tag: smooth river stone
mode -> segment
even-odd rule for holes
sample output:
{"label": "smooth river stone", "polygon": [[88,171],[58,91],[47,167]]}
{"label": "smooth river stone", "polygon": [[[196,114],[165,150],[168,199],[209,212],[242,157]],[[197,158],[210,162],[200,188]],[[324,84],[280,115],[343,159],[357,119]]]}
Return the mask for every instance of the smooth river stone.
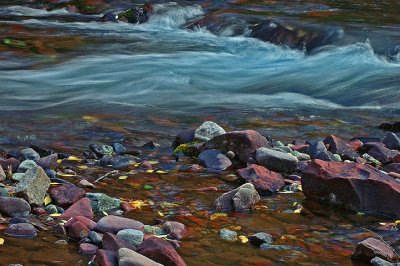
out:
{"label": "smooth river stone", "polygon": [[12,237],[21,238],[34,238],[36,235],[36,230],[33,225],[32,225],[28,223],[19,223],[17,224],[11,224],[7,230],[5,231],[5,235]]}

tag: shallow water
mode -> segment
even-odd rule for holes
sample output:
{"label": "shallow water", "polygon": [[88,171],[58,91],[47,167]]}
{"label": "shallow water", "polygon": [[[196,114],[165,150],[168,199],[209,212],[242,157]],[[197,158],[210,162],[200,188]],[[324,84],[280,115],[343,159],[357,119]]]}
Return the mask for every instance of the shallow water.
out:
{"label": "shallow water", "polygon": [[[286,142],[296,139],[314,140],[333,133],[347,139],[355,135],[384,135],[375,127],[384,121],[396,121],[400,112],[400,69],[397,46],[400,42],[398,11],[399,3],[392,1],[309,1],[195,1],[182,1],[177,4],[160,3],[156,8],[156,13],[147,24],[137,25],[96,22],[100,13],[110,9],[129,6],[127,1],[89,1],[90,7],[73,14],[70,7],[46,11],[41,4],[11,1],[0,6],[0,141],[2,148],[14,149],[34,143],[49,148],[78,155],[92,142],[124,141],[129,145],[138,146],[152,139],[165,147],[160,154],[146,154],[151,158],[167,156],[162,167],[179,168],[170,157],[170,144],[179,129],[196,126],[206,119],[216,121],[228,130],[252,128]],[[378,231],[378,220],[335,210],[306,201],[301,193],[287,194],[264,198],[259,208],[249,214],[234,214],[211,222],[212,203],[222,192],[238,185],[224,182],[218,176],[196,175],[181,170],[164,175],[135,174],[125,181],[107,180],[99,189],[112,196],[155,201],[156,205],[128,215],[148,223],[159,217],[158,211],[189,226],[191,233],[182,243],[180,253],[189,265],[352,265],[349,255],[357,242],[372,234],[362,228],[368,228],[378,232],[393,242],[397,237],[392,231]],[[249,38],[247,30],[241,36],[232,36],[234,24],[245,28],[266,18],[327,27],[342,27],[344,34],[343,39],[335,45],[310,54]],[[0,249],[1,264],[14,263],[52,265],[85,265],[89,259],[77,255],[77,245],[60,246],[53,244],[58,238],[42,232],[36,240],[17,240],[6,237],[6,249]],[[245,244],[228,244],[218,239],[217,230],[228,226],[241,226],[240,234],[247,235],[259,231],[270,232],[279,243],[296,247],[295,251],[260,250]],[[192,31],[183,29],[184,24],[215,11],[226,13],[232,20],[215,34],[203,28]],[[301,202],[307,209],[306,215],[286,214],[287,210],[293,210],[293,202]],[[79,173],[79,177],[97,178],[99,170],[89,169]],[[195,192],[191,188],[218,186],[219,192]],[[177,203],[179,207],[167,208],[161,202]],[[145,183],[155,187],[149,191],[143,189]]]}

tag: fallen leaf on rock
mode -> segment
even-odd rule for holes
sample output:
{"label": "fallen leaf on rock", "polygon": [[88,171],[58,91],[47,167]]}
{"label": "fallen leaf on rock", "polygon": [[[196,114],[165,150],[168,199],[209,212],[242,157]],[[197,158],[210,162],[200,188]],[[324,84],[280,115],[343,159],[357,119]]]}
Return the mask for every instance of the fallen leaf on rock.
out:
{"label": "fallen leaf on rock", "polygon": [[44,205],[47,205],[52,202],[52,200],[50,196],[49,195],[45,197],[44,200]]}
{"label": "fallen leaf on rock", "polygon": [[227,217],[227,214],[225,213],[215,213],[210,216],[210,220],[215,220],[220,217]]}
{"label": "fallen leaf on rock", "polygon": [[238,237],[239,242],[245,244],[243,243],[247,243],[249,241],[247,237],[242,235]]}
{"label": "fallen leaf on rock", "polygon": [[296,214],[300,214],[302,210],[302,208],[297,208],[299,209],[294,210],[295,215]]}

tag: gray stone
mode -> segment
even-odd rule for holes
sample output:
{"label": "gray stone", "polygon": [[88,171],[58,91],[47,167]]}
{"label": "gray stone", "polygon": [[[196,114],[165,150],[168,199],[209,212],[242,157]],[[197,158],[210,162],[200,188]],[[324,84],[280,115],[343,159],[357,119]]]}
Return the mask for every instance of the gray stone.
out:
{"label": "gray stone", "polygon": [[258,233],[254,234],[249,237],[248,238],[251,244],[252,243],[253,245],[260,246],[263,244],[267,244],[270,245],[273,243],[273,239],[271,235],[263,232]]}
{"label": "gray stone", "polygon": [[230,167],[232,163],[229,158],[220,151],[218,150],[208,150],[201,152],[198,157],[199,163],[200,165],[209,169],[223,171]]}
{"label": "gray stone", "polygon": [[26,160],[22,162],[21,163],[18,168],[17,173],[24,173],[28,170],[32,168],[35,168],[37,165],[35,161],[31,160]]}
{"label": "gray stone", "polygon": [[20,182],[25,176],[25,173],[14,173],[11,178],[12,180],[16,182]]}
{"label": "gray stone", "polygon": [[385,260],[379,257],[375,257],[370,261],[371,265],[376,266],[400,266],[400,263],[392,263]]}
{"label": "gray stone", "polygon": [[231,160],[233,160],[235,157],[236,156],[234,152],[232,151],[228,151],[226,154],[227,157]]}
{"label": "gray stone", "polygon": [[117,155],[123,154],[127,149],[126,148],[123,144],[119,143],[113,143],[112,145],[113,149]]}
{"label": "gray stone", "polygon": [[25,176],[18,184],[16,188],[16,196],[25,198],[29,204],[39,205],[43,205],[46,192],[50,186],[50,180],[44,171],[39,165],[37,167],[29,169],[25,174]]}
{"label": "gray stone", "polygon": [[250,209],[252,205],[256,203],[261,199],[253,184],[247,183],[237,188],[222,195],[215,200],[214,205],[217,211],[229,211],[233,210],[240,211],[244,211]]}
{"label": "gray stone", "polygon": [[207,141],[217,136],[222,135],[226,133],[224,129],[217,124],[213,122],[209,121],[205,121],[201,126],[197,128],[195,132],[194,139],[196,141]]}
{"label": "gray stone", "polygon": [[101,166],[108,167],[110,167],[114,169],[125,169],[135,163],[135,160],[133,156],[129,155],[120,155],[114,156],[110,155],[106,155],[98,161]]}
{"label": "gray stone", "polygon": [[292,155],[285,153],[273,150],[268,148],[263,147],[256,150],[256,159],[259,164],[265,167],[270,170],[278,172],[285,172],[290,173],[296,171],[298,163],[298,159]]}
{"label": "gray stone", "polygon": [[118,250],[118,265],[121,266],[162,266],[162,264],[160,264],[134,251],[127,248],[122,248]]}
{"label": "gray stone", "polygon": [[116,198],[114,198],[102,193],[86,193],[86,197],[90,199],[93,211],[98,212],[107,211],[113,209],[119,208],[120,204],[120,200]]}
{"label": "gray stone", "polygon": [[13,197],[0,197],[0,213],[10,217],[19,216],[28,216],[31,210],[31,208],[28,202],[27,203],[24,199]]}
{"label": "gray stone", "polygon": [[17,154],[18,159],[22,162],[23,161],[27,160],[31,160],[35,161],[39,159],[40,159],[40,155],[34,150],[31,148],[25,148],[27,149],[20,150]]}
{"label": "gray stone", "polygon": [[56,207],[54,204],[50,204],[46,206],[45,209],[48,215],[49,214],[54,214],[58,213],[57,205]]}
{"label": "gray stone", "polygon": [[117,234],[118,237],[122,239],[135,246],[136,246],[140,245],[143,241],[144,236],[143,232],[138,230],[132,229],[126,229],[119,231]]}
{"label": "gray stone", "polygon": [[368,152],[368,156],[369,155],[376,159],[383,164],[388,164],[392,162],[394,157],[398,156],[398,152],[393,150],[391,150],[383,146],[377,145],[373,146]]}
{"label": "gray stone", "polygon": [[104,238],[100,234],[94,231],[90,231],[88,236],[92,243],[94,243],[94,244],[99,246],[102,242],[102,238]]}
{"label": "gray stone", "polygon": [[156,226],[146,225],[144,225],[144,231],[143,229],[144,234],[150,234],[158,236],[163,235],[167,235],[167,233],[163,231],[160,227]]}
{"label": "gray stone", "polygon": [[388,132],[383,140],[384,145],[385,144],[387,148],[392,149],[400,149],[400,139],[395,133],[389,132],[389,134]]}
{"label": "gray stone", "polygon": [[9,192],[6,188],[2,187],[0,187],[0,197],[5,197],[9,196]]}
{"label": "gray stone", "polygon": [[325,145],[324,142],[320,141],[308,147],[307,154],[308,154],[314,159],[318,159],[326,161],[335,161],[335,158],[333,154],[327,150]]}
{"label": "gray stone", "polygon": [[227,229],[224,228],[219,231],[219,234],[220,238],[221,238],[228,241],[232,241],[232,242],[237,240],[237,233],[234,231]]}

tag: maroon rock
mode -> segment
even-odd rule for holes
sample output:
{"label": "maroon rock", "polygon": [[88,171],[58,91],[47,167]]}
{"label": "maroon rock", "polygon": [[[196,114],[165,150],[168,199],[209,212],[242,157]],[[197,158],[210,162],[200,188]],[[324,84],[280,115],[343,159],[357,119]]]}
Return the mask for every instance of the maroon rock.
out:
{"label": "maroon rock", "polygon": [[346,159],[350,159],[354,160],[358,155],[355,151],[347,142],[337,136],[331,135],[327,137],[323,141],[325,145],[328,145],[328,150],[333,153],[338,154],[344,158]]}
{"label": "maroon rock", "polygon": [[96,222],[95,222],[88,218],[83,216],[77,216],[70,218],[67,222],[66,224],[65,222],[65,227],[68,227],[77,221],[81,222],[82,223],[90,230],[94,230],[96,226]]}
{"label": "maroon rock", "polygon": [[176,147],[182,144],[193,142],[195,134],[196,128],[191,128],[189,129],[184,130],[180,132],[179,132],[175,139],[173,146]]}
{"label": "maroon rock", "polygon": [[237,170],[237,174],[239,178],[249,183],[252,183],[258,192],[265,193],[269,194],[278,192],[285,184],[284,178],[281,174],[271,171],[264,167],[256,164],[253,164],[245,168]]}
{"label": "maroon rock", "polygon": [[46,210],[45,209],[40,207],[37,207],[32,210],[32,211],[34,214],[40,216],[38,215],[43,215],[47,214]]}
{"label": "maroon rock", "polygon": [[10,168],[11,166],[13,172],[16,172],[21,162],[15,158],[3,159],[0,158],[0,166],[4,169],[2,170],[7,171],[10,165]]}
{"label": "maroon rock", "polygon": [[118,265],[117,254],[111,251],[102,249],[98,249],[96,253],[96,259],[99,266],[116,266]]}
{"label": "maroon rock", "polygon": [[36,235],[36,230],[32,224],[28,223],[18,223],[16,224],[11,224],[8,229],[4,232],[5,235],[18,238],[34,238]]}
{"label": "maroon rock", "polygon": [[68,232],[70,236],[78,238],[83,239],[88,237],[90,231],[83,223],[79,221],[75,221],[75,222],[68,226]]}
{"label": "maroon rock", "polygon": [[358,243],[354,251],[353,250],[352,258],[364,261],[369,262],[375,257],[379,257],[386,260],[391,262],[395,262],[399,259],[393,248],[383,241],[379,239],[373,238],[369,238],[359,243]]}
{"label": "maroon rock", "polygon": [[379,145],[376,145],[368,151],[368,154],[373,157],[379,161],[383,164],[388,164],[392,162],[394,157],[395,157],[399,154],[397,153],[399,152],[391,150],[383,146]]}
{"label": "maroon rock", "polygon": [[265,147],[269,148],[270,145],[266,138],[262,136],[257,132],[253,130],[246,130],[242,131],[236,131],[217,136],[202,145],[201,149],[204,150],[217,149],[225,152],[232,151],[236,154],[237,158],[243,162],[248,164],[255,163],[255,152],[258,148]]}
{"label": "maroon rock", "polygon": [[56,168],[58,164],[57,165],[58,158],[58,154],[56,153],[49,155],[45,157],[41,158],[40,159],[36,161],[36,164],[40,166],[44,169],[52,169],[52,170]]}
{"label": "maroon rock", "polygon": [[89,198],[84,197],[75,203],[66,210],[59,218],[62,219],[68,219],[75,216],[83,216],[88,218],[91,219],[93,218],[93,213],[91,203]]}
{"label": "maroon rock", "polygon": [[50,195],[56,204],[62,207],[67,207],[73,204],[83,198],[85,194],[85,191],[81,188],[69,183],[70,184],[66,184],[52,188],[49,192]]}
{"label": "maroon rock", "polygon": [[10,217],[19,216],[28,216],[31,210],[31,208],[28,202],[23,199],[14,197],[0,197],[0,213]]}
{"label": "maroon rock", "polygon": [[152,165],[147,161],[144,161],[140,164],[140,168],[145,169],[152,169]]}
{"label": "maroon rock", "polygon": [[132,250],[136,250],[136,247],[124,240],[113,234],[109,233],[105,233],[103,236],[102,243],[103,249],[111,251],[117,254],[119,249],[122,248],[127,248]]}
{"label": "maroon rock", "polygon": [[81,243],[79,247],[79,253],[83,254],[84,255],[95,255],[97,253],[98,247],[95,245],[88,243]]}
{"label": "maroon rock", "polygon": [[400,217],[400,187],[400,183],[396,182],[395,179],[373,168],[372,166],[353,163],[331,162],[327,162],[320,160],[314,160],[303,170],[302,183],[303,191],[307,197],[321,201],[329,202],[334,205],[340,205],[352,210],[373,214],[381,214]]}
{"label": "maroon rock", "polygon": [[363,147],[363,142],[362,142],[358,139],[353,139],[355,140],[351,140],[349,143],[349,144],[352,148],[353,150],[357,151]]}
{"label": "maroon rock", "polygon": [[155,237],[151,237],[146,240],[138,246],[137,252],[153,260],[166,266],[185,266],[186,264],[176,251],[172,245],[165,240]]}
{"label": "maroon rock", "polygon": [[389,172],[391,172],[400,173],[400,163],[394,163],[387,165],[384,167],[384,171]]}
{"label": "maroon rock", "polygon": [[104,217],[99,220],[96,227],[96,231],[102,232],[103,233],[107,233],[107,232],[115,234],[124,229],[133,229],[143,231],[144,227],[143,223],[137,221],[132,219],[121,217],[110,215]]}
{"label": "maroon rock", "polygon": [[163,231],[167,233],[168,234],[170,238],[178,240],[182,239],[188,232],[188,231],[185,225],[181,223],[172,221],[168,221],[164,223],[162,227]]}
{"label": "maroon rock", "polygon": [[131,212],[135,209],[130,203],[126,202],[121,202],[120,206],[121,207],[119,208],[125,212]]}

